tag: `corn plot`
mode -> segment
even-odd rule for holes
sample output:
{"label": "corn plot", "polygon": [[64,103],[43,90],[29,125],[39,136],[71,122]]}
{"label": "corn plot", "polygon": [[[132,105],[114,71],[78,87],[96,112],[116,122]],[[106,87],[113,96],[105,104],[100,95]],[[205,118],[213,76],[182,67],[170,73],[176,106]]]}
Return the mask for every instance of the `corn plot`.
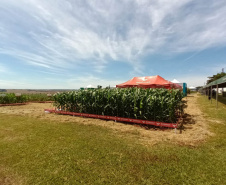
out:
{"label": "corn plot", "polygon": [[176,122],[178,114],[182,114],[182,101],[183,95],[181,91],[172,89],[173,90],[159,89],[152,89],[130,88],[117,89],[100,89],[90,90],[76,91],[64,93],[56,93],[54,96],[54,104],[57,108],[65,111],[85,113],[101,115],[115,116],[120,117],[140,119],[156,121],[169,122]]}

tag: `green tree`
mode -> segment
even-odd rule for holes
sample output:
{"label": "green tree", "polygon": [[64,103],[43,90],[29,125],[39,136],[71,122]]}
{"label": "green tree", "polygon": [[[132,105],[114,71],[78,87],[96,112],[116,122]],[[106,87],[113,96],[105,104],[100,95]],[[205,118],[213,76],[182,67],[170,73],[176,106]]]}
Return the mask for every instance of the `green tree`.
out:
{"label": "green tree", "polygon": [[208,84],[226,75],[226,73],[224,72],[220,72],[222,73],[217,73],[217,74],[207,78],[210,78],[207,80],[207,84]]}

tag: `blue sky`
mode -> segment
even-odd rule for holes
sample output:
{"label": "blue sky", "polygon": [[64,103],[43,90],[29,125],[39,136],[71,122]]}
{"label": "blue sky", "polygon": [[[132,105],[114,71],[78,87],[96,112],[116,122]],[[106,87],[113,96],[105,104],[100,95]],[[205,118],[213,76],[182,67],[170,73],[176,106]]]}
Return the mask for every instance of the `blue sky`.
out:
{"label": "blue sky", "polygon": [[150,76],[159,75],[168,80],[176,79],[191,86],[203,85],[208,76],[221,72],[222,67],[226,69],[226,4],[225,0],[141,0],[104,0],[94,0],[90,1],[79,0],[0,0],[0,88],[19,88],[74,89],[90,85],[114,86],[128,80],[135,76]]}

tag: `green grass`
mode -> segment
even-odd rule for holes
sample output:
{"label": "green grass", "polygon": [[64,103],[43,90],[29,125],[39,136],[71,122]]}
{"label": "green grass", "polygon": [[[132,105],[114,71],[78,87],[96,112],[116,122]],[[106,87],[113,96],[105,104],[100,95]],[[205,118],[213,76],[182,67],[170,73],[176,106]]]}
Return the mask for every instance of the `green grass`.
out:
{"label": "green grass", "polygon": [[217,109],[216,103],[216,99],[212,98],[212,104],[210,99],[209,101],[207,96],[201,96],[200,94],[199,98],[199,102],[200,106],[201,107],[203,112],[207,114],[205,115],[209,118],[207,119],[214,119],[224,121],[226,122],[226,97],[219,96],[218,99],[218,107]]}
{"label": "green grass", "polygon": [[222,104],[226,105],[226,97],[223,97],[221,94],[218,98],[218,99]]}
{"label": "green grass", "polygon": [[[224,114],[218,118],[222,123],[216,125],[210,121],[211,129],[215,132],[215,136],[210,138],[207,142],[196,147],[180,146],[168,143],[159,143],[158,145],[146,147],[135,140],[134,137],[129,137],[132,133],[123,134],[118,134],[106,128],[90,125],[86,125],[71,123],[60,123],[47,120],[46,121],[25,117],[0,114],[0,184],[4,184],[8,176],[7,182],[20,182],[23,184],[207,184],[225,184],[226,180],[226,127]],[[208,118],[209,109],[212,109],[207,100],[203,97],[199,97],[199,103]],[[213,113],[213,109],[209,112]]]}

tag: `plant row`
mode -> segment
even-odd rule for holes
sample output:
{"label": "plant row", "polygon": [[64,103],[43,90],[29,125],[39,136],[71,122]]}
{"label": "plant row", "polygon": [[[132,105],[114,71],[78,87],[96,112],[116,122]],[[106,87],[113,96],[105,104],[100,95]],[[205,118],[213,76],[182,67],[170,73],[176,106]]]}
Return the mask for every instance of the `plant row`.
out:
{"label": "plant row", "polygon": [[102,89],[86,90],[74,91],[65,93],[57,93],[53,96],[54,100],[54,104],[57,108],[65,111],[104,115],[122,117],[140,119],[156,121],[169,122],[176,122],[178,115],[182,113],[183,109],[182,102],[183,94],[181,91],[173,89],[172,90],[162,89],[152,89],[130,88]]}
{"label": "plant row", "polygon": [[22,103],[36,101],[53,101],[53,97],[51,96],[46,95],[48,94],[23,94],[19,95],[12,93],[7,93],[5,94],[0,94],[0,104],[7,104],[18,103]]}

